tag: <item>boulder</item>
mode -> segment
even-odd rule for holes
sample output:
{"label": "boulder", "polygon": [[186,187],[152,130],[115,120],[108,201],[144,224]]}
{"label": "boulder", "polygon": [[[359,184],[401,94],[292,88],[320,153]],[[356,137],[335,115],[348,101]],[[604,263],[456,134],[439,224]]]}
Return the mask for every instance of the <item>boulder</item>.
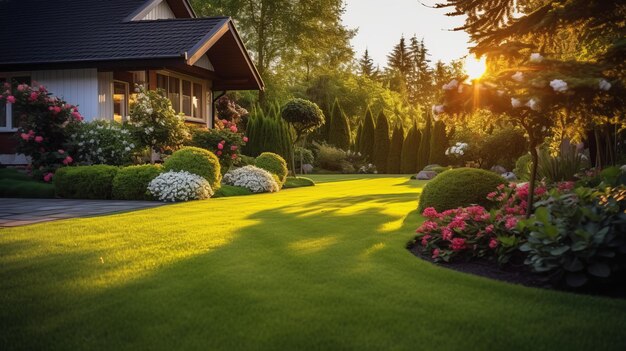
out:
{"label": "boulder", "polygon": [[302,171],[304,174],[308,174],[312,173],[313,169],[314,169],[313,165],[309,164],[303,164],[302,167]]}
{"label": "boulder", "polygon": [[492,171],[498,174],[502,174],[507,173],[507,169],[499,165],[496,165],[492,167],[491,170]]}
{"label": "boulder", "polygon": [[516,181],[517,179],[516,175],[512,172],[506,172],[501,174],[503,178],[507,180],[508,181]]}
{"label": "boulder", "polygon": [[416,179],[421,180],[430,180],[436,177],[437,176],[437,172],[431,171],[421,171],[416,175]]}

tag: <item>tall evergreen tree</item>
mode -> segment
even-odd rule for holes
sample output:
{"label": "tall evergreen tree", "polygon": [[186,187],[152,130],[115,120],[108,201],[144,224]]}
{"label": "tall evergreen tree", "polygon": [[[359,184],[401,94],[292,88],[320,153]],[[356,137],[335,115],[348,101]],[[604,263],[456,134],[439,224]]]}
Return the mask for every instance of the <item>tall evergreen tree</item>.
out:
{"label": "tall evergreen tree", "polygon": [[368,107],[364,121],[364,124],[361,139],[361,147],[360,151],[363,156],[367,158],[371,162],[373,162],[374,150],[375,128],[375,123],[370,109]]}
{"label": "tall evergreen tree", "polygon": [[432,72],[429,66],[428,51],[425,45],[424,40],[418,41],[417,37],[413,36],[410,41],[410,46],[409,50],[411,59],[411,73],[409,76],[409,97],[411,102],[425,106],[429,105],[433,94],[432,83]]}
{"label": "tall evergreen tree", "polygon": [[360,74],[371,79],[376,79],[377,77],[378,71],[374,66],[373,59],[370,57],[368,49],[366,49],[363,56],[359,59],[359,66]]}
{"label": "tall evergreen tree", "polygon": [[403,126],[400,124],[394,129],[391,141],[389,151],[387,167],[387,172],[391,174],[399,174],[401,169],[402,152],[404,140],[405,139]]}
{"label": "tall evergreen tree", "polygon": [[389,154],[390,143],[389,130],[389,122],[383,111],[381,111],[378,116],[376,126],[374,141],[374,146],[373,163],[376,167],[379,173],[387,173],[387,158]]}
{"label": "tall evergreen tree", "polygon": [[343,150],[350,150],[351,138],[350,126],[346,116],[343,112],[339,104],[338,100],[335,100],[332,111],[332,116],[330,126],[328,142],[332,145]]}
{"label": "tall evergreen tree", "polygon": [[417,172],[417,163],[419,146],[421,141],[421,133],[418,128],[416,123],[409,131],[404,141],[402,149],[401,158],[401,166],[400,173],[405,174],[413,173]]}
{"label": "tall evergreen tree", "polygon": [[412,68],[411,53],[407,46],[404,36],[402,36],[398,44],[395,45],[391,53],[387,57],[388,61],[387,66],[387,77],[389,80],[389,86],[391,90],[398,92],[406,95],[408,87],[408,78]]}
{"label": "tall evergreen tree", "polygon": [[432,118],[429,110],[426,114],[426,122],[424,127],[422,131],[422,136],[419,148],[417,162],[417,166],[418,170],[422,170],[426,166],[428,165],[430,155],[430,151],[432,130]]}
{"label": "tall evergreen tree", "polygon": [[361,147],[363,128],[363,123],[359,122],[356,130],[356,134],[355,139],[353,145],[353,151],[361,153]]}
{"label": "tall evergreen tree", "polygon": [[449,141],[446,132],[446,125],[442,121],[438,121],[434,123],[431,141],[429,161],[428,164],[432,164],[447,165],[447,158],[445,154],[446,149],[449,147]]}

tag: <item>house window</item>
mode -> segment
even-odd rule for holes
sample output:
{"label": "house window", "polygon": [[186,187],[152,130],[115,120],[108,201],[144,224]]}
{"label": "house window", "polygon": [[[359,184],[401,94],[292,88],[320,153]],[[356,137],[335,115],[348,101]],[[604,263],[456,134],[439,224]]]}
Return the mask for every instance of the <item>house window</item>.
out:
{"label": "house window", "polygon": [[178,113],[182,113],[190,120],[200,120],[205,121],[205,87],[201,80],[196,80],[185,76],[175,75],[169,72],[157,73],[157,88],[163,89],[166,93],[168,98],[171,100],[173,109]]}
{"label": "house window", "polygon": [[[15,131],[19,125],[18,116],[14,111],[11,103],[7,103],[4,99],[0,104],[0,131]],[[30,76],[24,75],[12,75],[0,77],[0,85],[3,90],[5,82],[11,82],[12,89],[14,92],[19,84],[24,84],[31,85],[31,80]]]}
{"label": "house window", "polygon": [[113,86],[113,102],[114,120],[118,122],[123,122],[127,119],[128,113],[129,87],[128,82],[114,81]]}

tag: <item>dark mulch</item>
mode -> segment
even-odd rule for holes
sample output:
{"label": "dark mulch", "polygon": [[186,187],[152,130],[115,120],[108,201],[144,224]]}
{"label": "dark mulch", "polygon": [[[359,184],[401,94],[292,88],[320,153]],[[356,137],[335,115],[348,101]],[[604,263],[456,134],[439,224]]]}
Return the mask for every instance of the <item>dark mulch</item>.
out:
{"label": "dark mulch", "polygon": [[511,263],[500,267],[495,262],[486,260],[473,260],[449,262],[434,262],[431,257],[423,254],[417,245],[411,245],[408,249],[419,258],[445,268],[465,273],[473,274],[488,278],[531,287],[564,291],[592,295],[597,295],[616,298],[626,298],[626,287],[613,285],[597,284],[590,288],[574,290],[570,288],[552,283],[552,277],[531,272],[527,266],[523,264],[523,259],[514,257],[511,259]]}

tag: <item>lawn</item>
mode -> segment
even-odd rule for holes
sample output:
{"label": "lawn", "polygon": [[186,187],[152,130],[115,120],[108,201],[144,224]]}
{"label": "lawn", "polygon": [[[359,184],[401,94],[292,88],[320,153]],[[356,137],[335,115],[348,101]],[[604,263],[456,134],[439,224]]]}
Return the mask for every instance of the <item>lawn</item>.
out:
{"label": "lawn", "polygon": [[417,259],[404,248],[421,219],[416,211],[418,194],[424,183],[401,177],[367,176],[351,181],[340,175],[323,177],[325,181],[313,187],[286,190],[281,193],[213,199],[102,217],[67,220],[0,231],[0,349],[213,350],[459,350],[623,350],[626,345],[626,301],[578,295],[520,287],[448,270]]}

